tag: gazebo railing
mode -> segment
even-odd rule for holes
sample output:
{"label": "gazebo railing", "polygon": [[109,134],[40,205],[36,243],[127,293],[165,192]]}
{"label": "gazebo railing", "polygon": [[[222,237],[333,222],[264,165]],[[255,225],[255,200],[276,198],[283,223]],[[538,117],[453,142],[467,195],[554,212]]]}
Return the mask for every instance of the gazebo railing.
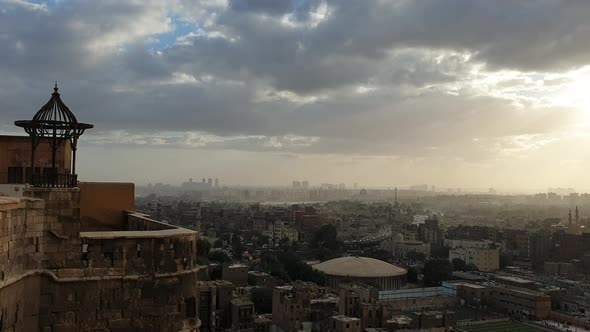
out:
{"label": "gazebo railing", "polygon": [[45,188],[72,188],[77,187],[77,174],[55,174],[50,173],[46,174],[33,174],[31,181],[31,183],[34,187]]}

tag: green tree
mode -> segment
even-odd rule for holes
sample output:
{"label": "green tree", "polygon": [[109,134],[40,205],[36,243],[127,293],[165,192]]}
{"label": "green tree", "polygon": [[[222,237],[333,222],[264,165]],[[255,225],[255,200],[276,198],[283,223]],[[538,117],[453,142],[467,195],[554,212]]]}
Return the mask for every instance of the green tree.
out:
{"label": "green tree", "polygon": [[241,238],[239,235],[234,235],[232,239],[232,254],[234,259],[241,260],[244,249]]}
{"label": "green tree", "polygon": [[449,248],[447,247],[442,247],[432,246],[431,249],[431,257],[434,258],[444,258],[448,259],[449,255]]}
{"label": "green tree", "polygon": [[415,261],[423,261],[426,259],[426,255],[424,253],[415,251],[411,251],[407,253],[406,258]]}
{"label": "green tree", "polygon": [[196,244],[197,250],[197,255],[200,256],[206,256],[208,255],[211,248],[211,246],[210,242],[204,239],[198,239]]}
{"label": "green tree", "polygon": [[214,248],[222,248],[223,246],[223,241],[222,239],[218,239],[214,242],[213,247]]}
{"label": "green tree", "polygon": [[210,261],[215,262],[222,264],[224,263],[228,263],[232,261],[231,257],[222,251],[213,251],[209,253],[208,258]]}
{"label": "green tree", "polygon": [[436,286],[440,285],[442,281],[448,280],[451,275],[453,271],[453,264],[446,259],[436,258],[438,259],[431,259],[426,262],[424,266],[423,272],[424,276],[424,284],[427,286]]}
{"label": "green tree", "polygon": [[388,261],[393,261],[393,255],[389,251],[382,249],[376,249],[367,253],[367,256],[371,258],[377,259],[383,261],[390,262]]}
{"label": "green tree", "polygon": [[465,265],[464,271],[479,271],[478,267],[473,263],[470,263]]}
{"label": "green tree", "polygon": [[341,245],[340,241],[338,241],[337,236],[337,228],[333,225],[329,224],[327,225],[323,225],[320,229],[316,231],[314,235],[311,243],[313,247],[317,248],[318,247],[324,247],[329,249],[336,250],[340,249]]}
{"label": "green tree", "polygon": [[408,267],[407,277],[407,281],[410,283],[417,283],[418,281],[419,270],[418,269],[414,267],[410,267],[409,269]]}
{"label": "green tree", "polygon": [[452,261],[453,267],[455,271],[465,271],[466,265],[465,261],[459,258],[454,258]]}
{"label": "green tree", "polygon": [[320,229],[315,232],[311,242],[311,247],[316,249],[316,254],[318,259],[324,260],[340,256],[343,245],[337,238],[337,231],[334,225],[329,224],[327,225],[323,225]]}

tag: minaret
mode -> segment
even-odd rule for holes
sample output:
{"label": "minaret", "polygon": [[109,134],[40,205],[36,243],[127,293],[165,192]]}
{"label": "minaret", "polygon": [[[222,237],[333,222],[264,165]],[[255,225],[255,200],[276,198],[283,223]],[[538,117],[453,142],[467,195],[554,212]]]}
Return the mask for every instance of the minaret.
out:
{"label": "minaret", "polygon": [[575,211],[575,221],[576,225],[579,225],[579,211],[578,206],[576,206]]}
{"label": "minaret", "polygon": [[568,215],[568,225],[571,225],[572,223],[572,212],[570,208]]}

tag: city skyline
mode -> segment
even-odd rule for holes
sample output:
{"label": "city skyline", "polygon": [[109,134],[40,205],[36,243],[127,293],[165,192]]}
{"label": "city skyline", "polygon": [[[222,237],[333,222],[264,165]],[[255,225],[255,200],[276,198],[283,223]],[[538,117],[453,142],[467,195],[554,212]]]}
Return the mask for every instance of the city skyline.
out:
{"label": "city skyline", "polygon": [[[286,185],[293,178],[305,178],[314,183],[361,183],[371,187],[405,186],[428,182],[438,187],[493,188],[504,191],[538,191],[548,187],[575,187],[579,192],[590,191],[590,180],[584,174],[590,155],[584,151],[589,142],[590,101],[585,91],[589,75],[587,19],[590,3],[582,1],[504,2],[491,4],[486,1],[252,1],[68,1],[26,1],[0,0],[0,74],[0,121],[4,134],[19,134],[11,122],[34,113],[47,98],[54,81],[58,81],[64,101],[82,118],[97,125],[81,145],[79,172],[82,179],[119,181],[180,183],[194,174],[215,174],[230,184]],[[116,165],[116,171],[103,165]]]}

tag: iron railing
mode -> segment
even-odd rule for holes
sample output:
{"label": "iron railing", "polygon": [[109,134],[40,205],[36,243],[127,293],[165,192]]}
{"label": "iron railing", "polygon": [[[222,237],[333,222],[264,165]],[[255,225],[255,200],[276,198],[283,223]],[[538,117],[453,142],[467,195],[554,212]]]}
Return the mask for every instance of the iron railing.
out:
{"label": "iron railing", "polygon": [[49,173],[47,174],[34,174],[30,183],[35,187],[46,188],[70,188],[77,187],[77,174],[55,174]]}

